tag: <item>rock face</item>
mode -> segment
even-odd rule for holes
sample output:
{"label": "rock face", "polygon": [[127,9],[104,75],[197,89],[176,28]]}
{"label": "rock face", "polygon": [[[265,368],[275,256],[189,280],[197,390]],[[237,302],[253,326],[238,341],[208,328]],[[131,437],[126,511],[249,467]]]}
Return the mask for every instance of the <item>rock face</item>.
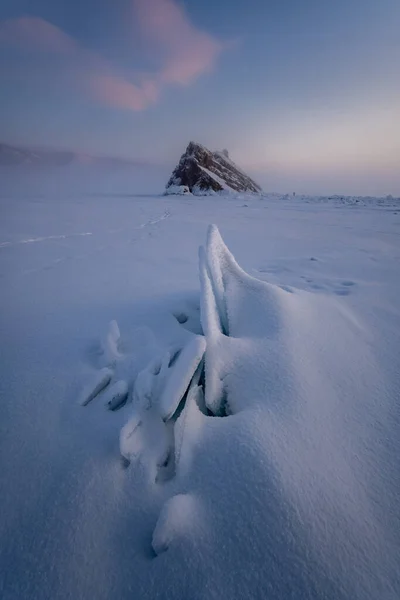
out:
{"label": "rock face", "polygon": [[238,168],[229,157],[227,150],[219,152],[212,152],[203,146],[194,142],[190,142],[178,165],[175,169],[166,187],[166,193],[179,193],[175,190],[188,188],[191,193],[198,194],[204,194],[223,191],[249,192],[258,193],[262,191],[260,186]]}

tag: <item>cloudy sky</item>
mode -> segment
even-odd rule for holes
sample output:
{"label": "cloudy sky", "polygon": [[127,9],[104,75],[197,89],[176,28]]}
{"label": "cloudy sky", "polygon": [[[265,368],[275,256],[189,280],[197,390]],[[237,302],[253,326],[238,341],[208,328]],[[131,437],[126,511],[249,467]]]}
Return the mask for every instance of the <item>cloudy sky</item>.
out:
{"label": "cloudy sky", "polygon": [[174,163],[189,140],[194,139],[212,148],[227,147],[235,161],[261,176],[266,189],[295,189],[301,192],[400,194],[400,0],[0,0],[0,140],[12,143],[69,148],[87,152],[144,159],[160,163]]}

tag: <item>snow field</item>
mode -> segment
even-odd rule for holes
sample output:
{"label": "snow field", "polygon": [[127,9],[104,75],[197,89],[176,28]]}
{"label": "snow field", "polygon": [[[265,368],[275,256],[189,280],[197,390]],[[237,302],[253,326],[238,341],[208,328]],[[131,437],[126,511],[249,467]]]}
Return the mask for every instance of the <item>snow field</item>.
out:
{"label": "snow field", "polygon": [[[0,273],[2,283],[0,328],[2,341],[0,446],[1,454],[0,587],[2,598],[191,599],[237,598],[394,599],[399,597],[399,412],[399,216],[393,206],[371,202],[346,204],[337,200],[262,198],[239,195],[225,198],[92,196],[82,195],[30,197],[27,191],[24,196],[2,198]],[[211,229],[197,265],[197,254],[209,222],[217,223],[227,247],[215,227]]]}

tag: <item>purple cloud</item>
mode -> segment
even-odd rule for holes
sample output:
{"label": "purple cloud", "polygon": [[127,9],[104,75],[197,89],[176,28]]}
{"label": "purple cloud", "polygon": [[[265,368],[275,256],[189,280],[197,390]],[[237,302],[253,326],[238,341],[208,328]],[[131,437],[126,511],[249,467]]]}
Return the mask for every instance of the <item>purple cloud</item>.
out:
{"label": "purple cloud", "polygon": [[142,111],[158,101],[164,87],[168,85],[189,85],[199,77],[213,68],[220,54],[224,48],[224,44],[194,26],[182,8],[173,0],[133,0],[134,14],[141,33],[150,51],[155,50],[159,54],[161,66],[156,72],[150,74],[122,73],[113,65],[99,54],[87,49],[70,36],[54,25],[40,18],[28,16],[0,21],[0,45],[24,51],[35,58],[37,65],[45,65],[43,55],[51,55],[53,59],[62,59],[58,84],[64,80],[78,92],[105,106],[135,111]]}
{"label": "purple cloud", "polygon": [[190,22],[182,7],[172,0],[134,0],[134,6],[140,28],[145,38],[159,49],[165,58],[165,63],[157,78],[159,84],[170,83],[185,85],[190,83],[206,72],[210,71],[224,48],[224,44],[207,34],[195,28]]}

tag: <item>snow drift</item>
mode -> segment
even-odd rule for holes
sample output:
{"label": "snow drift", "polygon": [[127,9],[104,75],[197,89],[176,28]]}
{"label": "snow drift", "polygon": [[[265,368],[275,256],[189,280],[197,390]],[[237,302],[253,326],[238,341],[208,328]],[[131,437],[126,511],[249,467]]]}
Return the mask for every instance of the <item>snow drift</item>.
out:
{"label": "snow drift", "polygon": [[[383,384],[364,326],[337,300],[292,288],[283,288],[253,278],[240,268],[222,240],[216,226],[209,227],[206,247],[199,252],[201,334],[185,329],[184,334],[166,344],[155,331],[146,333],[150,360],[131,382],[120,379],[122,359],[118,349],[118,327],[113,323],[103,348],[104,364],[91,389],[87,387],[81,403],[86,404],[110,384],[116,391],[107,402],[109,408],[119,408],[129,395],[131,415],[120,434],[120,450],[126,466],[138,468],[146,474],[140,510],[146,513],[149,498],[161,494],[165,502],[148,543],[157,559],[141,573],[139,597],[188,598],[264,598],[361,599],[381,597],[395,599],[397,582],[394,541],[388,539],[368,490],[368,482],[375,476],[368,459],[368,429],[359,423],[365,397]],[[186,314],[176,319],[185,326]]]}

